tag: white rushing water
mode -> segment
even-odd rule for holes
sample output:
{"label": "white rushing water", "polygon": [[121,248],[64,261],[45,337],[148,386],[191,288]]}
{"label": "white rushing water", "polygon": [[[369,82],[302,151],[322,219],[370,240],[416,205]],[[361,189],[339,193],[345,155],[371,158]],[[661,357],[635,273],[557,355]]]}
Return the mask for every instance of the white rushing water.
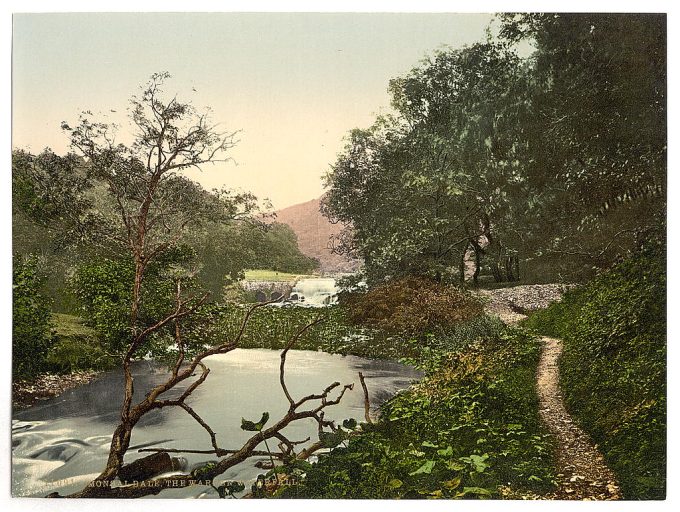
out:
{"label": "white rushing water", "polygon": [[[84,385],[14,413],[12,424],[12,496],[44,496],[54,491],[66,494],[80,490],[105,467],[113,429],[118,422],[123,380],[119,371],[111,371]],[[288,403],[278,383],[280,351],[259,349],[239,350],[208,358],[205,363],[212,369],[209,378],[191,395],[190,404],[212,427],[222,448],[238,448],[250,435],[239,428],[242,417],[257,421],[265,410],[271,414],[270,424],[285,413]],[[309,351],[291,351],[288,356],[286,370],[287,385],[294,398],[323,390],[333,381],[356,384],[339,405],[327,409],[327,418],[341,421],[347,418],[363,419],[363,395],[358,377],[359,370],[365,375],[372,405],[377,406],[421,375],[413,368],[393,362],[374,360]],[[138,448],[149,447],[210,449],[210,440],[204,429],[180,408],[165,408],[146,415],[134,430],[126,463],[149,453],[139,453]],[[141,399],[152,386],[164,380],[168,374],[150,362],[140,362],[135,365],[135,400]],[[254,467],[255,458],[235,466],[215,481],[240,480],[250,484],[262,470]],[[310,419],[290,425],[283,431],[290,440],[316,439],[316,423]],[[195,497],[217,497],[212,488],[203,485],[161,492],[160,498]],[[210,455],[183,454],[182,470],[188,471],[212,459]]]}
{"label": "white rushing water", "polygon": [[319,306],[332,304],[336,302],[338,290],[335,279],[331,278],[308,278],[299,280],[292,289],[290,296],[293,302],[302,302],[308,305],[315,305]]}

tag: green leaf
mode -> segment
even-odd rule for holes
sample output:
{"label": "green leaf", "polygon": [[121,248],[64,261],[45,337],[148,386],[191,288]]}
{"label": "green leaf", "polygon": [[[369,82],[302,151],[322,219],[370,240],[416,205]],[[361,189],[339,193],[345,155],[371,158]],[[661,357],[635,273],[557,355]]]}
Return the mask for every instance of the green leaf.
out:
{"label": "green leaf", "polygon": [[422,443],[423,448],[424,447],[431,448],[438,448],[438,445],[431,443],[433,442],[426,441]]}
{"label": "green leaf", "polygon": [[343,427],[348,429],[353,430],[357,427],[357,422],[354,418],[344,419],[342,426],[343,424]]}
{"label": "green leaf", "polygon": [[233,496],[234,493],[243,491],[245,489],[245,485],[241,482],[237,481],[226,481],[217,488],[220,498],[224,498],[227,496]]}
{"label": "green leaf", "polygon": [[342,431],[339,430],[335,432],[321,432],[319,435],[319,439],[323,447],[328,448],[334,448],[339,445],[342,441],[346,439],[346,434]]}
{"label": "green leaf", "polygon": [[437,450],[437,454],[441,456],[450,456],[453,454],[453,450],[451,446],[447,446],[447,448]]}
{"label": "green leaf", "polygon": [[453,460],[452,460],[447,463],[447,468],[455,471],[459,471],[465,469],[465,465],[460,463],[460,462]]}
{"label": "green leaf", "polygon": [[416,470],[413,472],[409,473],[410,477],[418,474],[430,474],[432,471],[436,463],[436,461],[432,460],[428,460],[423,464]]}
{"label": "green leaf", "polygon": [[255,423],[252,421],[242,418],[241,426],[241,430],[254,432],[257,431],[261,431],[265,424],[269,418],[269,412],[264,412],[259,422]]}
{"label": "green leaf", "polygon": [[456,497],[462,497],[467,495],[472,494],[480,496],[491,496],[491,492],[485,488],[477,487],[464,487],[462,492],[457,493]]}
{"label": "green leaf", "polygon": [[441,482],[442,486],[446,488],[446,489],[453,490],[460,486],[461,481],[461,477],[455,477],[455,478],[445,481]]}
{"label": "green leaf", "polygon": [[388,487],[392,489],[396,489],[402,487],[403,483],[401,480],[395,478],[395,479],[390,480],[388,483]]}
{"label": "green leaf", "polygon": [[312,464],[307,461],[294,458],[286,464],[286,468],[297,469],[304,471],[308,471],[312,468]]}

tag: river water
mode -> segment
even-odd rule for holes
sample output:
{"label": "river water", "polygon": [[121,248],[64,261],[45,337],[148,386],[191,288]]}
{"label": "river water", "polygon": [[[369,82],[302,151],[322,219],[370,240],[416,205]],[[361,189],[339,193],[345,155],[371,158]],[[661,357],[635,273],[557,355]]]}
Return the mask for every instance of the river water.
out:
{"label": "river water", "polygon": [[[99,473],[105,465],[112,433],[119,416],[123,380],[120,370],[103,374],[92,382],[13,414],[12,425],[12,495],[17,496],[43,496],[55,491],[65,494],[79,490]],[[278,382],[280,355],[278,351],[255,349],[245,350],[239,349],[230,353],[211,357],[205,361],[211,372],[205,383],[197,389],[188,402],[216,432],[219,445],[224,448],[238,448],[251,434],[240,429],[241,417],[257,421],[265,410],[271,414],[270,425],[286,412],[287,402]],[[365,375],[372,406],[376,407],[421,375],[413,368],[393,362],[307,351],[291,351],[287,357],[286,382],[294,399],[318,392],[334,381],[355,384],[353,391],[348,391],[340,404],[327,409],[326,418],[340,420],[351,417],[363,421],[363,394],[358,377],[359,370]],[[135,429],[125,463],[149,454],[137,452],[143,447],[211,449],[209,435],[186,412],[178,408],[167,408],[147,414]],[[134,367],[136,401],[154,385],[165,379],[166,371],[150,362],[139,362]],[[263,471],[254,467],[255,457],[234,467],[221,476],[225,480],[252,481]],[[310,419],[290,425],[284,432],[290,440],[301,440],[309,436],[315,440],[316,423]],[[217,497],[210,487],[195,486],[162,492],[159,497]],[[210,460],[210,456],[203,454],[181,454],[187,460],[183,469],[189,470]]]}

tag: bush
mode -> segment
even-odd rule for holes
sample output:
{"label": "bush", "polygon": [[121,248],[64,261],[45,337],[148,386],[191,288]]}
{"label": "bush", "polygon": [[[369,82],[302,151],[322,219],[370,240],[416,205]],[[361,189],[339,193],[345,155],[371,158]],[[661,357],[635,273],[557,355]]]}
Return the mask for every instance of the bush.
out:
{"label": "bush", "polygon": [[343,299],[349,310],[349,318],[354,323],[381,329],[390,332],[411,333],[413,334],[444,330],[482,314],[483,310],[482,303],[468,292],[453,286],[443,285],[427,279],[418,277],[406,277],[381,284],[364,293],[346,294]]}
{"label": "bush", "polygon": [[13,263],[13,330],[12,359],[14,379],[27,379],[32,378],[46,369],[46,359],[48,350],[53,343],[52,339],[49,302],[40,292],[41,286],[44,278],[38,273],[36,259],[28,257],[15,256]]}
{"label": "bush", "polygon": [[[86,324],[96,330],[100,338],[110,352],[121,352],[130,341],[130,319],[134,278],[135,273],[134,264],[130,258],[111,259],[103,258],[85,262],[78,266],[70,281],[70,285],[81,306],[81,312]],[[174,309],[175,286],[171,275],[173,271],[194,258],[192,250],[187,247],[171,248],[146,268],[141,293],[140,308],[138,320],[143,328],[155,323]],[[189,293],[195,285],[195,280],[188,278],[183,281],[183,290]]]}
{"label": "bush", "polygon": [[564,338],[564,351],[560,364],[562,386],[568,408],[582,426],[600,446],[608,463],[617,474],[625,499],[663,499],[665,495],[666,443],[666,282],[664,253],[659,249],[646,251],[620,264],[579,289],[567,293],[561,302],[533,315],[526,324],[544,334]]}
{"label": "bush", "polygon": [[366,432],[350,439],[348,446],[335,448],[331,453],[319,456],[319,462],[308,468],[306,478],[300,485],[284,489],[282,496],[301,498],[478,498],[501,497],[508,486],[515,496],[524,492],[544,492],[553,489],[551,443],[540,422],[535,387],[535,371],[540,345],[537,339],[520,330],[505,330],[496,335],[469,345],[463,350],[441,353],[435,358],[426,357],[420,362],[432,366],[429,376],[407,391],[399,394],[382,406],[380,422],[365,426]]}
{"label": "bush", "polygon": [[76,296],[80,302],[82,314],[89,326],[94,328],[106,345],[113,351],[120,351],[129,338],[131,294],[134,277],[134,268],[132,262],[127,260],[118,260],[102,259],[102,260],[83,264],[78,267],[70,283]]}

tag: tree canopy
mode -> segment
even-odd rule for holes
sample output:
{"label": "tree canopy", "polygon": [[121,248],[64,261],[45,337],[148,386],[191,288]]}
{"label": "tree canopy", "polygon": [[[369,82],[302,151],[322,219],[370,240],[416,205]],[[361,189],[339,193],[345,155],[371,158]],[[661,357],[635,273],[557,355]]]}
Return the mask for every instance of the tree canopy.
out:
{"label": "tree canopy", "polygon": [[[663,16],[591,15],[526,15],[501,15],[500,39],[455,50],[440,50],[406,75],[389,82],[395,114],[379,117],[370,129],[351,131],[347,145],[329,172],[323,212],[332,219],[352,225],[337,242],[335,250],[362,257],[369,281],[408,274],[418,274],[449,281],[462,278],[466,259],[473,255],[476,261],[475,278],[481,269],[492,274],[497,281],[519,279],[581,279],[606,266],[648,238],[663,236],[665,207],[665,20]],[[521,59],[514,50],[514,43],[529,38],[536,49],[529,59]]]}

